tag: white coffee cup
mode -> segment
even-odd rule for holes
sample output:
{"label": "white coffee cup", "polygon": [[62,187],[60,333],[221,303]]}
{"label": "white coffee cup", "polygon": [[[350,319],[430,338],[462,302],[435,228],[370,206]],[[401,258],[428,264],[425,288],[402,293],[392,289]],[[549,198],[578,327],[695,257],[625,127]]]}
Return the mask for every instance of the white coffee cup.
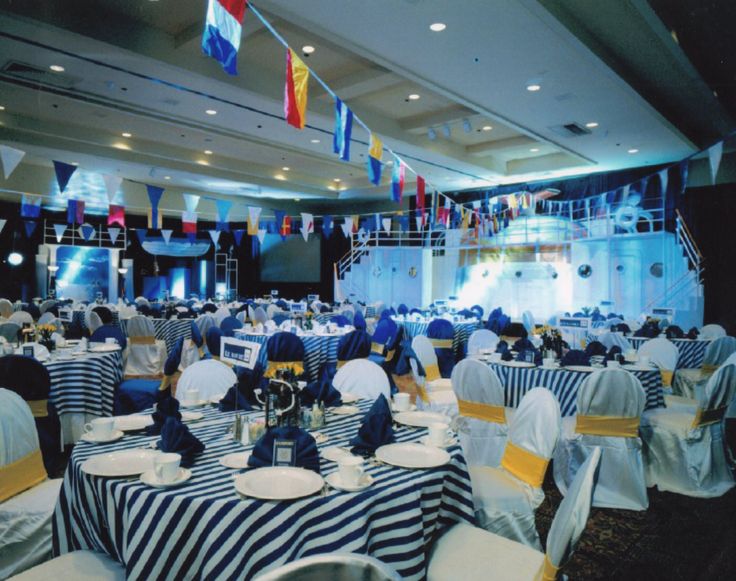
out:
{"label": "white coffee cup", "polygon": [[359,484],[364,472],[363,459],[357,456],[350,455],[346,455],[338,458],[338,471],[341,482],[348,486],[356,486]]}
{"label": "white coffee cup", "polygon": [[116,338],[112,337],[109,337],[105,339],[105,343],[108,344],[116,345],[118,342]]}
{"label": "white coffee cup", "polygon": [[184,402],[190,404],[198,403],[200,400],[199,389],[195,388],[189,388],[184,391]]}
{"label": "white coffee cup", "polygon": [[621,367],[619,361],[615,360],[608,360],[606,363],[608,368],[619,368]]}
{"label": "white coffee cup", "polygon": [[448,434],[448,429],[449,427],[447,423],[441,423],[433,423],[428,426],[428,441],[430,445],[438,447],[444,447],[446,443]]}
{"label": "white coffee cup", "polygon": [[97,418],[86,424],[85,423],[84,429],[85,433],[90,433],[94,439],[101,440],[106,440],[111,437],[114,426],[114,419],[111,417],[106,417],[102,418]]}
{"label": "white coffee cup", "polygon": [[181,455],[177,453],[163,453],[154,457],[153,461],[154,465],[154,473],[158,481],[162,483],[170,483],[174,481],[178,475],[181,461]]}
{"label": "white coffee cup", "polygon": [[396,411],[408,411],[410,408],[410,394],[406,393],[397,393],[393,395],[394,405]]}
{"label": "white coffee cup", "polygon": [[544,358],[543,361],[543,366],[546,367],[554,367],[555,359],[556,358]]}
{"label": "white coffee cup", "polygon": [[650,356],[646,355],[639,355],[639,362],[640,366],[645,367],[651,366],[650,365]]}

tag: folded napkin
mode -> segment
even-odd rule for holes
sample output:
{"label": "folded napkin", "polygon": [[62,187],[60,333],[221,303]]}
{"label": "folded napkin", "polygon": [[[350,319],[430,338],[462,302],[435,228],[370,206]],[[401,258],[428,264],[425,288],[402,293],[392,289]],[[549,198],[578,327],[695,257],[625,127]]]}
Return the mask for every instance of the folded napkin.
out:
{"label": "folded napkin", "polygon": [[315,439],[307,431],[297,427],[279,427],[269,429],[256,443],[248,461],[249,467],[265,467],[273,465],[273,448],[275,440],[294,440],[296,444],[296,453],[295,466],[305,468],[320,473],[319,456]]}
{"label": "folded napkin", "polygon": [[501,360],[504,361],[512,361],[514,358],[512,353],[510,349],[507,349],[502,352],[501,356]]}
{"label": "folded napkin", "polygon": [[503,353],[507,351],[508,349],[508,345],[506,341],[504,340],[500,340],[497,344],[495,352],[498,353]]}
{"label": "folded napkin", "polygon": [[692,327],[688,332],[686,336],[686,338],[694,340],[698,338],[699,334],[699,329],[698,331],[697,327]]}
{"label": "folded napkin", "polygon": [[253,409],[250,403],[244,394],[237,388],[239,386],[232,386],[227,392],[224,397],[220,400],[219,405],[220,411],[226,412],[238,410],[243,410],[248,411]]}
{"label": "folded napkin", "polygon": [[590,366],[590,361],[587,355],[581,350],[569,350],[563,357],[561,361],[561,366],[565,367],[570,366]]}
{"label": "folded napkin", "polygon": [[669,325],[665,331],[665,335],[667,339],[679,339],[683,338],[684,334],[683,329],[676,325]]}
{"label": "folded napkin", "polygon": [[350,442],[353,447],[351,451],[355,455],[369,456],[375,453],[376,449],[386,444],[392,443],[395,440],[392,423],[392,416],[389,404],[385,396],[382,394],[375,401],[370,409],[365,415],[357,434]]}
{"label": "folded napkin", "polygon": [[156,409],[152,415],[154,423],[146,428],[147,435],[160,435],[161,431],[166,419],[170,417],[180,422],[182,417],[179,411],[179,401],[169,395],[167,390],[156,404]]}
{"label": "folded napkin", "polygon": [[620,332],[626,334],[630,333],[631,331],[630,327],[625,323],[618,323],[620,324],[612,325],[610,329],[612,333],[613,332]]}
{"label": "folded napkin", "polygon": [[512,348],[512,349],[519,352],[526,350],[535,348],[533,344],[527,337],[516,340]]}
{"label": "folded napkin", "polygon": [[204,444],[191,433],[188,427],[179,420],[171,416],[166,418],[161,431],[161,437],[156,446],[164,452],[180,454],[182,458],[180,466],[189,467],[194,463],[194,459],[196,455],[202,452],[205,448]]}
{"label": "folded napkin", "polygon": [[589,357],[596,356],[605,356],[607,352],[606,348],[601,342],[597,341],[592,341],[585,347],[585,355]]}
{"label": "folded napkin", "polygon": [[622,350],[620,346],[616,345],[611,347],[611,349],[607,352],[606,357],[606,361],[615,360],[619,360],[619,356],[622,355]]}
{"label": "folded napkin", "polygon": [[538,350],[533,347],[528,349],[523,349],[519,351],[516,360],[519,361],[529,361],[531,357],[531,361],[537,366],[542,365],[543,361],[542,353]]}
{"label": "folded napkin", "polygon": [[309,383],[301,392],[300,397],[303,405],[311,406],[315,403],[324,403],[325,406],[330,407],[343,405],[340,392],[333,387],[327,368],[325,368],[320,375],[319,379]]}

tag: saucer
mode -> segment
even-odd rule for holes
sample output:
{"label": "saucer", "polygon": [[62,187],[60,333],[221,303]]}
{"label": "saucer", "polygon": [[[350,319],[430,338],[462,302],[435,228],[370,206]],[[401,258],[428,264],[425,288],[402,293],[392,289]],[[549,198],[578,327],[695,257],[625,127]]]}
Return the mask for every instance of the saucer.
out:
{"label": "saucer", "polygon": [[180,468],[176,478],[171,483],[166,483],[159,481],[155,474],[154,470],[148,470],[142,473],[140,477],[141,482],[149,486],[156,488],[169,488],[178,486],[189,480],[191,478],[192,474],[190,470],[185,468]]}
{"label": "saucer", "polygon": [[323,433],[319,432],[312,432],[311,434],[314,438],[317,444],[322,444],[329,440],[328,436]]}
{"label": "saucer", "polygon": [[182,417],[182,421],[186,422],[189,421],[196,421],[201,420],[204,416],[202,412],[183,411],[181,413]]}
{"label": "saucer", "polygon": [[344,484],[341,480],[338,472],[334,472],[324,477],[327,484],[338,490],[349,492],[356,492],[364,490],[371,486],[374,481],[373,477],[371,475],[364,473],[357,485],[350,485]]}
{"label": "saucer", "polygon": [[429,442],[429,436],[424,436],[419,440],[423,445],[431,447],[438,447],[447,448],[456,444],[457,440],[453,437],[449,435],[442,446],[437,446]]}
{"label": "saucer", "polygon": [[415,404],[410,404],[410,405],[407,409],[403,409],[401,410],[397,408],[393,402],[391,404],[391,411],[396,413],[403,412],[416,411],[416,408],[417,409]]}
{"label": "saucer", "polygon": [[337,415],[350,415],[355,414],[360,412],[360,408],[356,406],[348,405],[343,405],[336,407],[332,408],[328,408],[331,412]]}
{"label": "saucer", "polygon": [[191,402],[187,402],[181,401],[180,403],[181,407],[200,407],[205,405],[209,402],[205,399],[201,399],[201,400]]}
{"label": "saucer", "polygon": [[219,463],[226,468],[243,469],[248,467],[248,460],[251,454],[250,450],[245,452],[238,452],[229,454],[220,458]]}
{"label": "saucer", "polygon": [[333,462],[337,462],[341,458],[347,456],[352,456],[351,452],[347,449],[342,447],[334,446],[320,450],[320,454],[323,459]]}
{"label": "saucer", "polygon": [[122,430],[113,429],[109,437],[108,438],[100,439],[96,437],[90,432],[83,434],[80,439],[92,443],[108,443],[116,441],[122,438],[124,434]]}

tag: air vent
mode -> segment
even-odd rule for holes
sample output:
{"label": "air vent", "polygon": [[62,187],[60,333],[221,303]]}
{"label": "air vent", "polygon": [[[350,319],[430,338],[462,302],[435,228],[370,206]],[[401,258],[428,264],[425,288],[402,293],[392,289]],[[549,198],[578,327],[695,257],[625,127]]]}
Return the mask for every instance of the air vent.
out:
{"label": "air vent", "polygon": [[555,133],[564,137],[576,137],[591,134],[591,131],[585,127],[577,123],[573,122],[568,124],[549,127],[549,129]]}
{"label": "air vent", "polygon": [[39,67],[15,61],[9,61],[2,67],[2,72],[10,76],[31,81],[35,83],[70,89],[82,79],[70,76],[62,73],[58,73]]}

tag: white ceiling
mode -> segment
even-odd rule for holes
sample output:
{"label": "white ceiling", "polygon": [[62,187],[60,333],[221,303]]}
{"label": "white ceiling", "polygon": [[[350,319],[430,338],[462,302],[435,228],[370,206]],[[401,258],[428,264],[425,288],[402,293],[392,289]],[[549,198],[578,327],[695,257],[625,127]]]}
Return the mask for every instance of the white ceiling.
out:
{"label": "white ceiling", "polygon": [[[260,198],[385,199],[389,176],[378,189],[369,184],[364,171],[367,133],[354,126],[351,163],[342,163],[331,153],[333,101],[315,81],[310,84],[308,128],[300,132],[283,122],[284,51],[252,13],[246,12],[237,77],[228,77],[214,60],[202,55],[200,46],[205,0],[59,0],[40,3],[0,2],[0,70],[13,60],[46,71],[54,63],[65,67],[64,74],[44,73],[41,84],[23,81],[3,70],[0,76],[0,141],[34,152],[25,163],[54,159],[78,163],[89,171],[116,173],[126,178],[190,190]],[[441,0],[261,0],[256,4],[292,46],[314,45],[317,51],[305,61],[414,169],[444,192],[544,177],[608,170],[673,161],[694,152],[693,144],[534,0],[465,0],[451,3]],[[570,137],[558,132],[562,124],[598,122],[588,135]],[[437,34],[428,30],[432,22],[445,22],[448,29]],[[525,90],[531,81],[542,85],[536,93]],[[421,95],[417,101],[407,101],[410,92]],[[428,138],[430,127],[436,130],[436,140]],[[442,134],[446,123],[451,137]]]}

